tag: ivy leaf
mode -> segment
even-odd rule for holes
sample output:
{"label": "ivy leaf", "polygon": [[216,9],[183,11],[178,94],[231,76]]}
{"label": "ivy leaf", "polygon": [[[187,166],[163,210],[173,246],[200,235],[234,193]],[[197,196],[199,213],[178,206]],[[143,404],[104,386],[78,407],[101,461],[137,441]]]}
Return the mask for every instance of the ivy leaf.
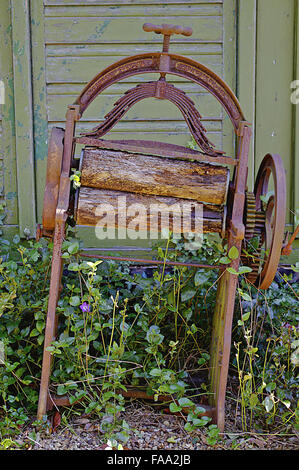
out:
{"label": "ivy leaf", "polygon": [[284,405],[289,409],[291,405],[291,402],[288,400],[281,400]]}
{"label": "ivy leaf", "polygon": [[295,272],[298,273],[299,271],[299,262],[295,262],[297,263],[295,265],[291,265],[291,269]]}
{"label": "ivy leaf", "polygon": [[242,321],[244,322],[248,320],[250,316],[251,311],[250,313],[250,311],[248,312],[243,315],[242,316]]}
{"label": "ivy leaf", "polygon": [[38,336],[37,341],[40,346],[43,342],[44,340],[44,335],[42,334]]}
{"label": "ivy leaf", "polygon": [[197,271],[194,277],[194,284],[196,287],[206,282],[208,278],[206,273],[200,272],[202,271]]}
{"label": "ivy leaf", "polygon": [[257,405],[259,401],[258,398],[257,394],[253,393],[252,393],[249,399],[250,406],[251,408],[255,408]]}
{"label": "ivy leaf", "polygon": [[69,301],[70,305],[75,306],[76,306],[80,305],[81,301],[79,296],[73,296],[71,297],[70,297]]}
{"label": "ivy leaf", "polygon": [[243,300],[248,301],[252,301],[252,300],[251,296],[243,291],[241,290],[243,289],[238,288],[238,292],[241,296]]}
{"label": "ivy leaf", "polygon": [[40,334],[38,330],[35,328],[31,331],[30,336],[31,337],[38,336]]}
{"label": "ivy leaf", "polygon": [[263,403],[267,412],[270,412],[272,409],[274,405],[273,400],[270,396],[267,396],[264,401]]}
{"label": "ivy leaf", "polygon": [[248,273],[252,271],[252,268],[245,266],[241,266],[239,269],[239,274],[243,274]]}
{"label": "ivy leaf", "polygon": [[231,260],[231,259],[225,256],[226,257],[221,257],[219,260],[220,264],[230,264]]}
{"label": "ivy leaf", "polygon": [[77,263],[70,263],[67,268],[69,272],[70,271],[79,271],[79,264]]}
{"label": "ivy leaf", "polygon": [[173,402],[172,402],[169,407],[169,409],[172,413],[179,412],[182,410],[182,407]]}
{"label": "ivy leaf", "polygon": [[63,395],[67,392],[67,388],[63,385],[58,385],[57,390],[57,394],[59,395]]}
{"label": "ivy leaf", "polygon": [[150,372],[150,375],[156,377],[161,376],[162,371],[160,370],[162,369],[154,368],[156,369],[152,369]]}
{"label": "ivy leaf", "polygon": [[44,321],[37,321],[36,325],[36,329],[37,329],[39,333],[42,333],[45,325]]}
{"label": "ivy leaf", "polygon": [[73,242],[75,243],[70,244],[67,249],[68,253],[73,254],[77,253],[79,249],[79,243],[77,242]]}
{"label": "ivy leaf", "polygon": [[239,274],[238,271],[237,272],[234,268],[230,267],[226,269],[228,270],[227,271],[232,274],[238,275]]}
{"label": "ivy leaf", "polygon": [[238,249],[234,246],[232,246],[229,251],[228,254],[229,258],[232,260],[234,260],[238,258],[239,257],[239,253]]}
{"label": "ivy leaf", "polygon": [[180,406],[185,407],[189,407],[194,406],[194,404],[190,399],[186,398],[183,397],[178,400]]}
{"label": "ivy leaf", "polygon": [[196,290],[194,289],[184,289],[181,293],[181,301],[184,302],[193,298],[196,293]]}

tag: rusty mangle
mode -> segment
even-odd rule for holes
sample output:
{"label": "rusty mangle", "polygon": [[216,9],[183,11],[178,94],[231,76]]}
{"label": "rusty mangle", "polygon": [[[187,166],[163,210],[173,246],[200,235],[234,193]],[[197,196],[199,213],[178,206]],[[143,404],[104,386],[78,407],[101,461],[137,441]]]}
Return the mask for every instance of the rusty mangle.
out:
{"label": "rusty mangle", "polygon": [[[269,287],[275,275],[283,246],[286,203],[286,188],[284,168],[280,156],[267,154],[260,165],[253,193],[247,190],[248,153],[251,135],[250,125],[245,119],[236,96],[221,78],[198,62],[169,52],[170,37],[175,34],[192,35],[191,28],[169,25],[153,25],[147,22],[143,27],[145,31],[164,35],[162,52],[139,54],[121,60],[109,66],[89,82],[75,102],[67,108],[65,130],[53,127],[48,149],[48,159],[43,214],[43,222],[38,231],[38,236],[50,237],[54,242],[47,318],[38,411],[38,419],[42,418],[53,405],[57,397],[48,395],[52,356],[47,349],[55,338],[57,326],[56,309],[59,294],[62,266],[61,256],[67,218],[71,213],[78,224],[94,226],[97,221],[95,210],[98,204],[109,201],[117,213],[116,198],[120,193],[126,195],[131,202],[147,205],[154,201],[181,204],[187,201],[199,202],[203,207],[203,231],[207,233],[217,232],[226,242],[229,250],[234,245],[240,254],[229,265],[238,271],[242,250],[253,237],[259,236],[260,244],[256,257],[249,257],[246,264],[252,268],[247,280],[262,289]],[[179,108],[201,152],[180,146],[157,142],[108,140],[102,139],[135,103],[149,97],[168,100]],[[225,414],[225,400],[231,342],[231,335],[237,280],[237,276],[226,270],[225,266],[214,265],[205,268],[223,270],[218,285],[213,324],[209,378],[211,397],[207,412],[220,429],[224,430]],[[186,93],[166,81],[169,74],[189,80],[204,88],[218,100],[231,120],[237,140],[236,157],[227,156],[209,141],[199,113]],[[75,126],[91,102],[108,87],[125,78],[148,73],[160,74],[158,80],[139,84],[125,93],[116,103],[104,120],[91,132],[79,136],[75,135]],[[77,191],[75,202],[71,200],[71,184],[70,177],[76,145],[83,145],[81,164],[81,186]],[[129,259],[135,262],[156,264],[157,260]],[[271,178],[274,192],[265,203]],[[123,257],[110,257],[119,260],[128,259]],[[102,260],[110,256],[97,255]],[[204,267],[199,264],[191,264],[196,267]],[[267,255],[261,256],[262,251],[266,251]]]}

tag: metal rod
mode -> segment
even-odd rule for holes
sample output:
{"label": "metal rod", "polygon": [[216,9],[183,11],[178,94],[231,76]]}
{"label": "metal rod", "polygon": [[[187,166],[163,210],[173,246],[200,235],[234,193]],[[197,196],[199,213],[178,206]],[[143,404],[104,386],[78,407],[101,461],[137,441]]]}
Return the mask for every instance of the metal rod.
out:
{"label": "metal rod", "polygon": [[108,260],[124,261],[155,265],[156,264],[163,265],[184,266],[200,268],[211,269],[220,269],[224,266],[220,265],[210,265],[194,263],[189,263],[173,261],[163,260],[138,259],[126,257],[111,256],[107,255],[103,255],[89,254],[80,252],[80,256],[88,258],[94,258]]}
{"label": "metal rod", "polygon": [[299,225],[298,225],[295,230],[293,234],[290,238],[287,244],[282,250],[282,255],[284,255],[288,256],[291,254],[292,250],[292,245],[295,240],[295,239],[299,233]]}

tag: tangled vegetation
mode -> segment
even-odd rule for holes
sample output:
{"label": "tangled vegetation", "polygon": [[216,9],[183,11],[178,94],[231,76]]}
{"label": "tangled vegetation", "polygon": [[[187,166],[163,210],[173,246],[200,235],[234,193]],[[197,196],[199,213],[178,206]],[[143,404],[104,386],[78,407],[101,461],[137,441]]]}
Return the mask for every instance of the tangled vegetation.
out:
{"label": "tangled vegetation", "polygon": [[[58,335],[50,349],[54,357],[50,391],[58,395],[68,394],[72,404],[99,417],[101,431],[106,438],[123,445],[128,441],[130,430],[121,413],[125,410],[125,392],[131,387],[143,390],[156,400],[165,395],[172,397],[169,406],[171,412],[180,412],[184,407],[189,409],[185,429],[191,432],[204,426],[212,446],[218,439],[218,429],[202,416],[201,399],[208,394],[207,374],[212,315],[217,285],[217,271],[176,266],[170,269],[165,266],[142,269],[125,262],[103,261],[93,262],[80,258],[78,240],[71,238],[63,244],[64,267],[62,281],[63,288],[58,305],[59,323]],[[299,341],[298,334],[298,283],[292,282],[292,272],[289,276],[279,274],[269,290],[261,293],[248,284],[240,273],[233,333],[230,371],[239,379],[239,390],[235,404],[241,408],[243,429],[288,429],[296,427],[298,381],[297,377]],[[0,442],[3,449],[13,442],[13,436],[35,415],[37,407],[49,284],[51,253],[51,244],[43,240],[22,242],[17,235],[11,242],[0,238],[0,317],[0,339],[2,346],[2,364],[0,368]],[[164,248],[159,245],[155,252],[159,258],[194,259],[210,264],[225,257],[225,250],[219,243],[206,239],[202,248],[197,252],[186,253],[180,241],[168,242]]]}

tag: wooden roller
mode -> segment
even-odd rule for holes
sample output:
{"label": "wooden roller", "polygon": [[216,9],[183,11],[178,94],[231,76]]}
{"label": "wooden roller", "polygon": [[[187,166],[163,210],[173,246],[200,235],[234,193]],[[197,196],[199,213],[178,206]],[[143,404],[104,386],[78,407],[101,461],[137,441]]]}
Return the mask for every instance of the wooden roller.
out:
{"label": "wooden roller", "polygon": [[225,206],[206,205],[185,199],[160,196],[150,196],[121,191],[106,190],[84,187],[79,188],[79,195],[75,212],[76,223],[79,225],[92,226],[102,226],[120,228],[130,228],[130,224],[136,226],[138,218],[138,230],[156,231],[161,232],[163,228],[168,229],[174,233],[193,232],[197,228],[204,233],[218,233],[223,234],[225,221]]}
{"label": "wooden roller", "polygon": [[124,191],[141,194],[164,196],[195,200],[207,204],[225,205],[229,181],[229,170],[225,167],[203,163],[184,161],[169,158],[130,153],[123,151],[87,148],[84,152],[81,164],[81,185],[87,187]]}
{"label": "wooden roller", "polygon": [[182,233],[195,230],[200,227],[202,232],[206,233],[210,232],[223,234],[225,226],[225,207],[229,181],[229,170],[225,167],[203,163],[126,152],[124,151],[93,148],[85,148],[83,152],[80,166],[81,170],[81,186],[77,193],[75,208],[75,217],[77,225],[98,226],[112,226],[116,228],[128,228],[138,220],[140,230],[152,230],[153,226],[160,232],[164,227],[175,233]]}

